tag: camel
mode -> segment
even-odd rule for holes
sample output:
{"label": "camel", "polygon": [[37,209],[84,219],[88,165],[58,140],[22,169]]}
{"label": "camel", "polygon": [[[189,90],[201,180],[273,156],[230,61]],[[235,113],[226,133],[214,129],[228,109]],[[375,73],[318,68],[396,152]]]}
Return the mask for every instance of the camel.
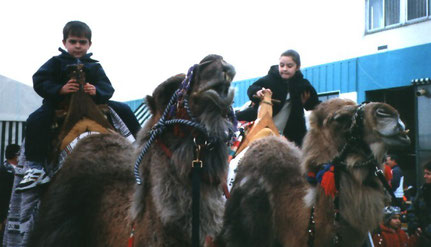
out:
{"label": "camel", "polygon": [[171,77],[156,88],[151,96],[146,97],[152,115],[138,135],[136,148],[118,134],[110,133],[92,135],[80,141],[66,160],[63,167],[51,183],[42,199],[39,216],[29,240],[29,246],[124,246],[129,243],[129,246],[192,246],[192,185],[191,181],[192,161],[199,160],[202,164],[200,184],[199,246],[203,247],[206,237],[215,237],[221,229],[224,203],[222,187],[227,170],[228,142],[234,130],[232,105],[233,93],[230,84],[235,74],[234,68],[217,55],[208,55],[199,64],[192,66],[187,75],[183,74]]}
{"label": "camel", "polygon": [[[223,228],[216,240],[217,247],[247,246],[344,246],[355,247],[363,244],[368,232],[376,228],[382,218],[386,196],[381,183],[375,175],[377,168],[381,169],[383,156],[388,148],[403,147],[410,144],[410,140],[396,110],[385,103],[370,103],[358,106],[351,100],[333,99],[322,103],[310,115],[310,129],[306,136],[301,150],[289,141],[276,137],[267,137],[254,142],[241,160],[231,194],[226,204]],[[320,183],[317,174],[322,174]]]}
{"label": "camel", "polygon": [[265,91],[264,96],[261,101],[259,107],[257,117],[252,127],[245,137],[245,138],[241,143],[236,152],[236,155],[240,153],[244,150],[255,140],[259,139],[263,137],[272,135],[279,136],[279,132],[272,119],[272,93]]}

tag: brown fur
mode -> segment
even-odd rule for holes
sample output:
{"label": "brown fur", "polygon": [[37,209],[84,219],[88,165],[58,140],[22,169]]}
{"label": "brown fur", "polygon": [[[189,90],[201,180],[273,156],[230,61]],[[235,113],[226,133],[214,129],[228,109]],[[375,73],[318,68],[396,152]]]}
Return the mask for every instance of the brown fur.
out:
{"label": "brown fur", "polygon": [[[193,139],[196,133],[189,128],[179,127],[182,136],[175,135],[172,126],[168,128],[151,147],[141,163],[140,173],[143,180],[143,185],[135,185],[133,174],[133,163],[148,139],[148,130],[161,116],[172,94],[178,87],[184,76],[180,75],[171,78],[157,87],[152,96],[146,97],[153,115],[139,135],[137,142],[139,148],[134,152],[131,146],[121,137],[115,134],[103,134],[90,136],[79,143],[67,160],[63,168],[50,186],[42,203],[40,218],[32,235],[31,246],[126,246],[132,225],[136,226],[134,247],[145,246],[191,246],[191,191],[190,170],[195,150]],[[224,201],[221,188],[221,184],[227,169],[227,146],[225,142],[228,131],[233,125],[224,115],[232,102],[233,94],[229,86],[235,72],[232,66],[224,62],[220,56],[212,55],[204,59],[196,69],[191,84],[190,105],[192,113],[206,129],[210,136],[217,138],[211,150],[203,148],[200,158],[204,164],[201,188],[200,221],[201,245],[207,235],[215,236],[221,228]],[[173,152],[171,159],[160,147],[161,142]]]}
{"label": "brown fur", "polygon": [[[304,176],[310,171],[317,171],[322,163],[330,161],[337,155],[346,142],[347,134],[357,107],[352,101],[335,99],[320,104],[311,116],[311,128],[304,139],[302,154],[293,144],[274,137],[265,138],[257,141],[248,150],[240,164],[231,196],[226,205],[223,230],[218,239],[218,246],[308,246],[308,223],[310,218],[311,206],[315,205],[315,235],[314,246],[331,246],[335,231],[341,235],[341,246],[361,246],[368,232],[376,227],[381,219],[385,197],[381,185],[368,168],[352,168],[353,164],[365,160],[366,151],[358,148],[348,154],[345,160],[347,164],[346,171],[341,173],[340,184],[340,213],[342,218],[334,227],[334,206],[332,197],[326,195],[320,185],[310,186]],[[364,106],[364,130],[362,134],[363,141],[370,147],[375,158],[380,161],[388,146],[402,146],[409,142],[404,132],[404,127],[399,124],[398,112],[390,106],[382,103],[372,103]]]}

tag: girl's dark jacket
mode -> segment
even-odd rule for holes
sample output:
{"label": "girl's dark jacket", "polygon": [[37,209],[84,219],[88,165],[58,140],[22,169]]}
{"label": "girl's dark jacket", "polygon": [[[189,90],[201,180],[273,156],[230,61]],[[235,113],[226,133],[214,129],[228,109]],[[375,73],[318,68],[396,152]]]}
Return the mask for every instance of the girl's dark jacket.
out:
{"label": "girl's dark jacket", "polygon": [[[278,65],[273,65],[270,69],[267,75],[258,80],[249,87],[247,93],[251,101],[255,102],[253,109],[257,116],[257,111],[259,103],[259,99],[254,98],[253,95],[262,88],[269,88],[272,92],[272,98],[282,101],[278,104],[274,102],[273,107],[273,116],[275,116],[281,109],[286,100],[287,93],[290,92],[291,112],[286,125],[283,131],[283,135],[287,137],[290,141],[294,141],[300,147],[302,143],[302,140],[306,133],[306,128],[303,108],[304,109],[309,110],[315,109],[313,108],[320,103],[316,91],[307,79],[304,78],[302,73],[298,70],[292,78],[288,80],[281,78],[278,69]],[[301,95],[308,91],[310,94],[310,98],[303,105],[301,101]]]}
{"label": "girl's dark jacket", "polygon": [[[69,79],[69,76],[67,72],[67,66],[73,64],[77,64],[77,59],[72,56],[60,47],[61,54],[50,59],[33,75],[33,86],[35,91],[44,99],[43,102],[44,105],[48,104],[52,107],[55,106],[64,99],[65,95],[60,95],[59,92]],[[93,84],[96,88],[96,95],[92,96],[96,104],[101,104],[106,103],[112,96],[114,92],[114,88],[112,86],[110,81],[98,61],[90,58],[93,53],[89,53],[79,59],[80,63],[84,64],[84,69],[86,76],[86,82]]]}

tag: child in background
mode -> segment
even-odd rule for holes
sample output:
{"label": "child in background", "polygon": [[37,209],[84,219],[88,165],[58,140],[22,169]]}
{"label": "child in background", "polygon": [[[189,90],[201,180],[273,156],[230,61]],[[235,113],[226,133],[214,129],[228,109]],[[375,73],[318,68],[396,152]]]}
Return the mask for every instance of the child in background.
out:
{"label": "child in background", "polygon": [[411,247],[416,246],[416,236],[409,237],[401,228],[401,211],[399,207],[388,206],[384,210],[384,221],[379,227],[376,233],[372,235],[373,241],[375,247]]}

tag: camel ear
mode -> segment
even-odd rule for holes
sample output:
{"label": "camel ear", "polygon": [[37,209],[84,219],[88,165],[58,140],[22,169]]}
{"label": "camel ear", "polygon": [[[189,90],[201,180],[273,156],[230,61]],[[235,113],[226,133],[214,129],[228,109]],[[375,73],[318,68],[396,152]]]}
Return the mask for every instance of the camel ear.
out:
{"label": "camel ear", "polygon": [[324,125],[329,125],[327,124],[335,125],[337,129],[342,130],[349,129],[351,125],[352,121],[352,112],[349,110],[351,109],[344,109],[337,111],[330,116],[326,119]]}
{"label": "camel ear", "polygon": [[153,114],[151,115],[155,115],[157,111],[156,106],[156,105],[155,101],[153,97],[149,95],[146,96],[146,101],[151,113]]}

